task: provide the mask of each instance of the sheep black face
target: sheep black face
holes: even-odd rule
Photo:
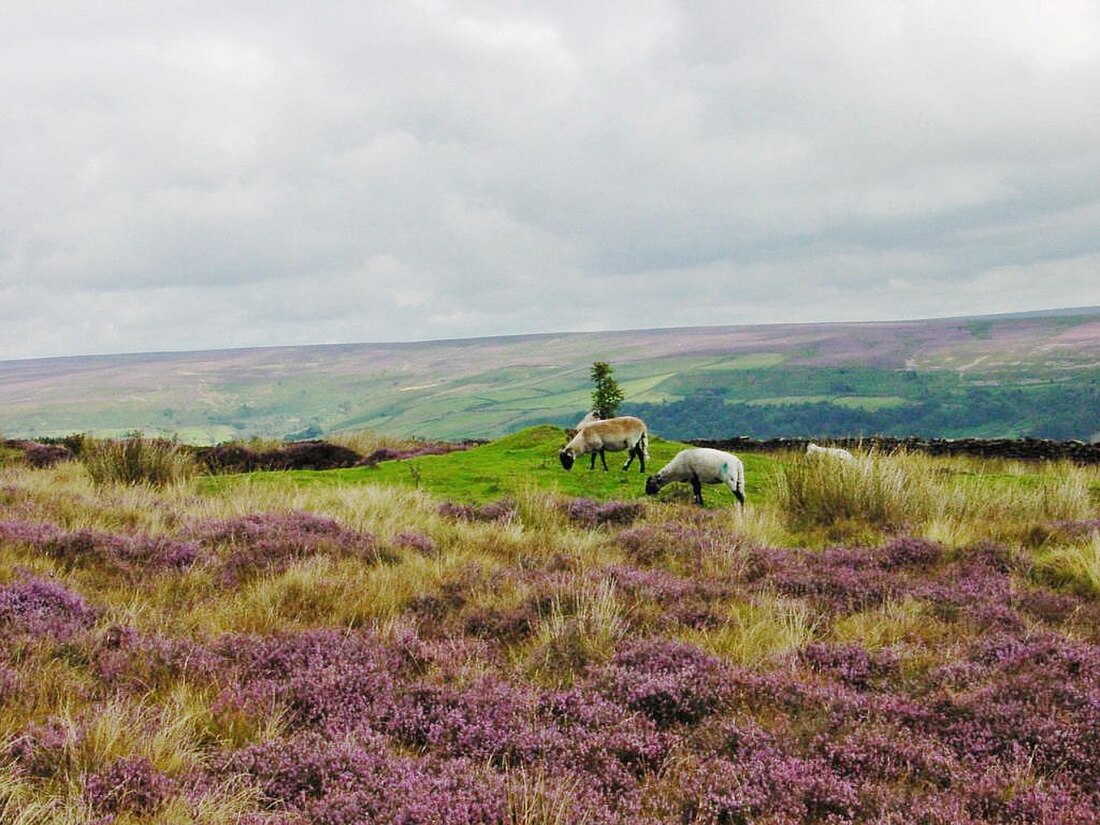
[[[645,493],[648,495],[656,495],[659,491],[661,486],[655,476],[650,476],[646,478],[645,489]]]
[[[559,453],[559,459],[564,469],[568,471],[571,470],[575,460],[574,455],[567,449],[562,449]]]

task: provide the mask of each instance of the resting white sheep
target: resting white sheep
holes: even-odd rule
[[[572,438],[559,453],[559,458],[565,470],[570,470],[577,458],[585,454],[591,454],[590,470],[594,469],[597,453],[600,457],[604,471],[608,469],[604,451],[629,451],[629,457],[622,470],[628,469],[634,458],[638,458],[641,470],[645,472],[645,462],[648,458],[648,438],[646,426],[642,420],[632,416],[622,416],[604,420],[596,420],[580,425]]]
[[[854,457],[851,452],[845,449],[837,447],[822,447],[812,442],[807,445],[806,451],[808,455],[817,455],[830,457],[840,459],[846,461],[851,461]]]
[[[695,500],[699,505],[703,504],[701,484],[727,484],[741,506],[745,503],[745,484],[743,462],[733,454],[712,448],[690,448],[681,451],[657,473],[647,478],[644,492],[653,496],[666,484],[674,482],[689,482],[692,486]]]

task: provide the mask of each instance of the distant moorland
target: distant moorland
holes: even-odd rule
[[[1100,307],[1027,314],[880,323],[786,324],[534,335],[396,344],[354,344],[0,361],[0,433],[8,437],[36,438],[82,432],[110,436],[135,431],[207,444],[252,437],[305,438],[356,430],[435,439],[490,438],[540,423],[568,424],[587,408],[591,389],[587,371],[594,360],[610,361],[627,397],[622,411],[645,416],[653,431],[669,438],[883,435],[947,437],[1030,437],[1094,440],[1100,436]]]

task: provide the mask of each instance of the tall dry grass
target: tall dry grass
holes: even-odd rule
[[[164,439],[146,438],[138,433],[120,440],[85,437],[80,458],[96,485],[104,485],[112,483],[163,487],[193,478],[198,474],[199,468],[193,457],[177,442]]]
[[[728,606],[724,622],[715,628],[691,631],[685,634],[684,639],[728,661],[751,667],[760,666],[779,655],[802,648],[814,639],[818,631],[817,622],[809,609],[803,604],[776,596],[763,596],[752,602],[739,602]]]
[[[860,521],[876,526],[897,528],[923,522],[934,512],[936,495],[929,458],[921,455],[905,454],[887,456],[866,453],[848,462],[825,455],[797,455],[784,465],[775,478],[776,503],[795,527],[823,526],[845,521]]]
[[[852,531],[859,525],[893,531],[902,530],[926,536],[952,546],[983,540],[1017,541],[1025,530],[1038,523],[1092,519],[1097,510],[1091,490],[1100,484],[1100,470],[1062,462],[1026,466],[1017,462],[980,462],[964,459],[947,459],[912,453],[885,455],[869,453],[847,462],[824,456],[793,455],[778,471],[774,480],[774,504],[796,536],[801,531],[845,525]]]

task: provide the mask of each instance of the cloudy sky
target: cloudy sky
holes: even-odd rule
[[[412,340],[537,332],[742,323],[898,319],[1100,304],[1100,5],[1092,0],[925,0],[921,2],[773,0],[579,0],[452,2],[442,0],[106,2],[5,3],[0,19],[0,358],[317,343]]]

